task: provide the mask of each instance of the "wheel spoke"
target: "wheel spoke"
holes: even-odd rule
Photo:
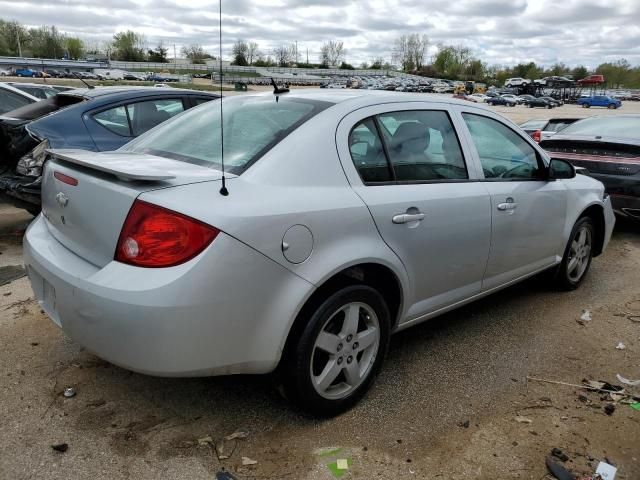
[[[359,364],[355,356],[351,364],[347,364],[344,370],[346,380],[349,385],[354,386],[358,385],[361,377]]]
[[[584,246],[586,242],[586,231],[583,227],[583,229],[581,229],[578,241],[580,245],[580,246]]]
[[[342,367],[338,365],[337,361],[331,358],[321,373],[314,379],[317,385],[319,390],[324,391],[331,386],[339,374],[342,369]]]
[[[359,345],[359,350],[364,350],[373,344],[378,340],[378,329],[374,327],[369,327],[368,329],[361,332],[357,336],[357,341]]]
[[[591,248],[591,246],[587,244],[584,248],[584,258],[587,259],[588,259],[590,254]]]
[[[341,340],[339,336],[323,331],[318,336],[316,343],[316,347],[328,353],[332,354],[336,354],[338,346]]]
[[[577,257],[573,257],[569,262],[567,268],[568,273],[572,273],[576,268],[579,262],[578,258]]]
[[[574,240],[571,244],[571,252],[575,255],[579,249],[580,245],[579,245],[578,241]]]
[[[357,332],[358,327],[360,310],[360,306],[356,304],[350,304],[345,312],[345,317],[341,333],[345,336],[350,334],[354,336]]]

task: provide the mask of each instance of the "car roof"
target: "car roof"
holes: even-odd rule
[[[444,97],[428,96],[422,93],[397,92],[381,90],[352,89],[328,89],[310,88],[308,89],[295,89],[285,94],[280,94],[288,97],[327,102],[337,105],[349,102],[355,108],[383,103],[423,102],[430,103],[444,103],[468,106],[469,102],[464,100],[460,100],[450,97]],[[258,97],[273,96],[273,92],[262,92],[248,95]]]
[[[41,100],[40,99],[23,91],[19,89],[14,87],[8,83],[0,82],[0,88],[10,91],[21,96],[37,102],[37,101]]]
[[[170,93],[186,94],[188,95],[201,94],[207,96],[214,96],[218,97],[220,95],[213,92],[179,88],[170,87],[165,89],[160,89],[156,87],[138,86],[115,86],[111,87],[97,87],[92,89],[86,88],[78,88],[60,93],[60,95],[68,95],[81,96],[88,99],[97,98],[113,97],[114,100],[121,96],[125,98],[132,93],[136,93],[136,95],[141,96],[150,95],[148,96]]]

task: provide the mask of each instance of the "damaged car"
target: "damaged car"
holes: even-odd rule
[[[34,214],[40,212],[40,189],[42,166],[48,157],[47,148],[79,148],[92,151],[114,151],[136,137],[178,114],[194,106],[219,98],[218,94],[184,89],[159,89],[148,87],[111,87],[106,88],[76,89],[59,93],[52,97],[17,109],[0,116],[0,173],[0,189],[5,200]]]

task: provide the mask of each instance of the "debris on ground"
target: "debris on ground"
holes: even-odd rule
[[[242,465],[245,466],[255,465],[259,462],[248,457],[244,457],[243,455],[242,460]]]
[[[569,458],[561,449],[557,448],[553,448],[551,452],[552,456],[553,456],[563,462],[566,462]]]
[[[534,421],[529,418],[522,416],[519,415],[515,417],[515,420],[520,423],[530,424]]]
[[[596,470],[596,476],[599,475],[602,480],[614,480],[615,476],[617,472],[617,468],[614,466],[604,462],[600,462]]]
[[[552,457],[547,457],[546,461],[546,465],[550,473],[558,480],[575,480],[575,476],[568,470],[563,466],[552,459]]]
[[[580,317],[580,318],[577,322],[582,325],[584,325],[592,320],[591,312],[588,310],[583,310],[583,312]]]
[[[210,436],[204,436],[206,437],[199,438],[197,441],[199,445],[204,446],[211,445],[214,443],[212,437]]]
[[[225,437],[225,440],[230,441],[236,439],[244,439],[248,438],[249,434],[248,430],[244,430],[240,429],[229,435]]]
[[[469,428],[470,424],[470,422],[471,421],[467,420],[464,422],[460,422],[458,425],[459,427],[464,428]]]
[[[615,411],[615,405],[611,403],[609,403],[605,405],[604,410],[607,415],[611,416]]]
[[[336,478],[340,478],[345,475],[348,471],[349,467],[353,464],[351,458],[343,458],[339,459],[334,462],[327,464],[327,467],[330,471]]]
[[[633,386],[640,386],[640,380],[631,380],[621,376],[620,374],[617,374],[617,380],[626,385]]]
[[[221,441],[216,444],[215,451],[218,458],[218,460],[225,460],[230,458],[233,454],[235,450],[235,442],[233,448],[229,452],[225,449],[225,445],[224,441]]]
[[[24,277],[27,274],[23,266],[17,265],[10,265],[6,266],[0,267],[0,286],[8,284],[17,279]]]
[[[626,347],[623,342],[619,342],[616,346],[616,349],[619,350],[624,350]]]
[[[63,396],[66,398],[71,398],[75,396],[76,395],[76,391],[74,387],[66,387],[63,391]]]
[[[67,451],[69,447],[67,443],[61,443],[59,444],[51,445],[51,448],[55,451],[63,453]]]
[[[223,470],[216,473],[216,480],[237,480],[236,477],[229,472]]]
[[[640,402],[638,402],[630,404],[631,408],[633,408],[635,410],[640,411]]]

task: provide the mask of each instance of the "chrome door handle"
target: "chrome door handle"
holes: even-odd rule
[[[426,215],[423,213],[418,213],[416,214],[400,214],[393,216],[392,220],[394,224],[402,224],[409,223],[417,221],[422,221]]]
[[[498,210],[503,211],[513,210],[517,208],[518,204],[513,202],[509,202],[505,203],[502,203],[498,204],[497,208]]]

